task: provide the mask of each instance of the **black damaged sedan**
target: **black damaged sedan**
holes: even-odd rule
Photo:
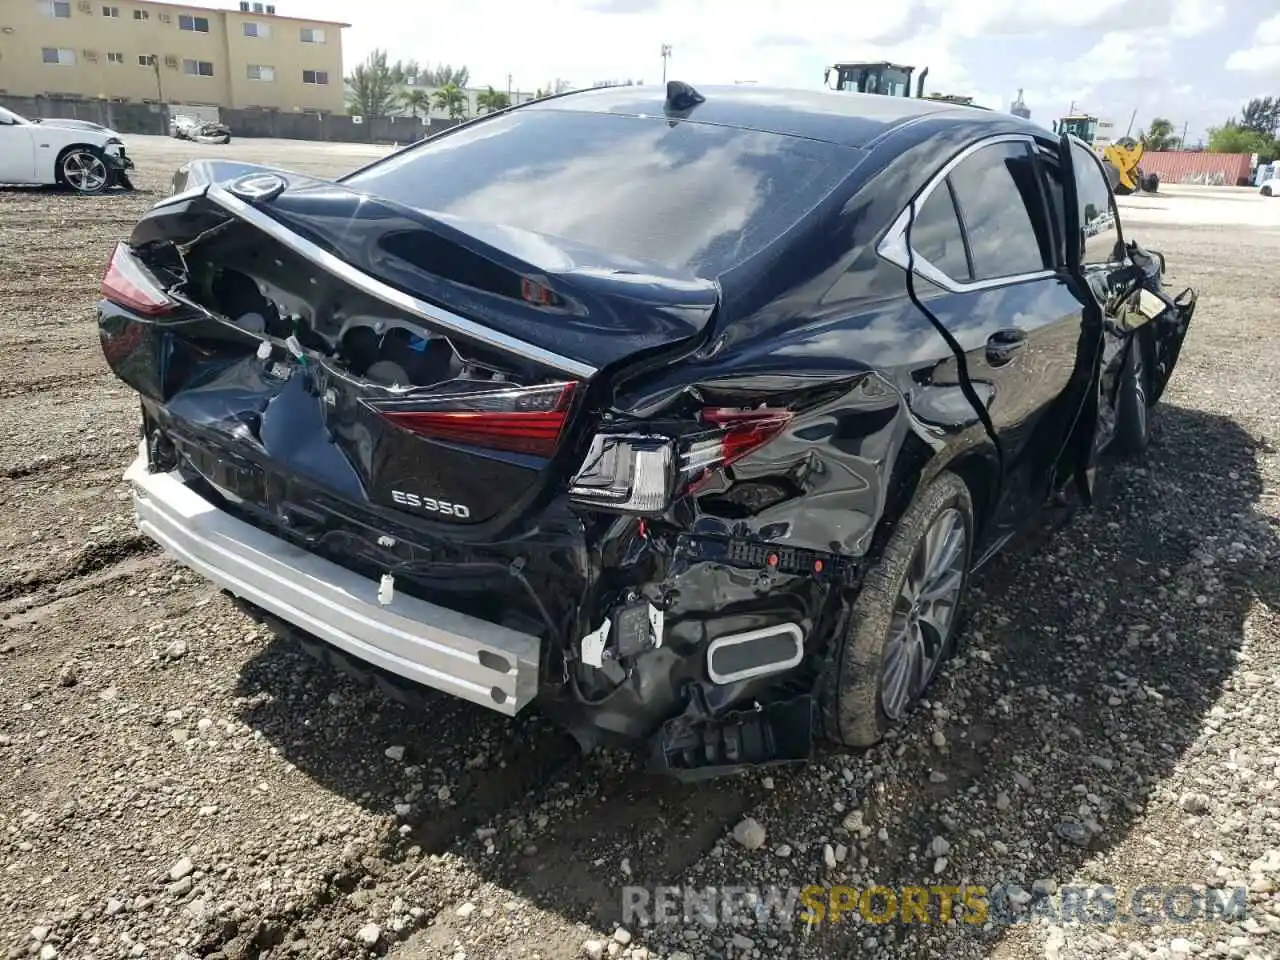
[[[689,777],[808,756],[818,736],[866,746],[907,715],[955,641],[970,576],[1055,497],[1090,497],[1096,465],[1110,453],[1138,453],[1194,312],[1195,294],[1162,291],[1163,260],[1125,235],[1099,159],[1082,143],[1003,114],[919,99],[675,84],[552,96],[462,125],[334,181],[227,161],[193,161],[111,257],[99,300],[101,343],[114,372],[141,395],[141,445],[128,475],[140,528],[182,562],[341,660],[514,715],[536,701],[584,744],[647,741],[657,766]]]

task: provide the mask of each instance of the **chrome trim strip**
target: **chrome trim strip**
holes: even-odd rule
[[[718,638],[710,643],[707,650],[707,663],[708,675],[713,682],[722,685],[782,671],[797,666],[804,657],[804,635],[800,626],[794,623],[786,623]],[[793,637],[795,644],[795,653],[785,661],[776,661],[725,674],[720,673],[715,669],[713,657],[715,651],[723,647],[741,644],[777,634],[788,634]]]
[[[124,476],[131,486],[137,527],[177,561],[224,588],[352,656],[397,675],[510,716],[524,709],[538,694],[542,641],[535,636],[427,602],[400,591],[386,598],[377,582],[286,542],[223,511],[184,484],[176,474],[150,473],[143,442],[137,457]]]
[[[913,207],[918,215],[920,208],[956,166],[981,149],[1004,142],[1025,142],[1035,147],[1035,138],[1027,134],[1000,134],[970,145],[948,161],[925,185],[895,219],[877,247],[877,254],[905,270],[911,261],[917,275],[952,293],[963,293],[997,288],[1030,281],[1056,277],[1056,271],[1047,269],[1028,273],[968,282],[954,280],[933,264],[916,253],[912,261],[908,260],[906,234]]]
[[[208,194],[209,198],[230,212],[253,225],[317,265],[373,297],[417,316],[444,329],[473,339],[490,347],[525,357],[580,379],[588,379],[598,372],[596,367],[558,354],[494,330],[400,291],[366,274],[292,231],[251,204],[237,198],[221,185],[211,185]]]

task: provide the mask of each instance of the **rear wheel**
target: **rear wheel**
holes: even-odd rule
[[[1273,188],[1269,185],[1264,185],[1261,189],[1261,195],[1265,197],[1271,197],[1273,194]]]
[[[967,591],[974,528],[972,500],[966,484],[953,474],[943,473],[918,497],[900,520],[879,561],[867,574],[853,606],[845,632],[838,637],[823,685],[824,719],[828,735],[849,746],[868,746],[878,742],[892,726],[904,720],[937,673],[938,667],[953,647]]]
[[[108,186],[110,178],[105,159],[98,150],[87,146],[78,146],[70,149],[60,158],[58,170],[62,182],[78,193],[87,195],[100,193]]]

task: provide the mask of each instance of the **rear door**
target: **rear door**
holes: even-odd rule
[[[923,302],[945,327],[963,356],[968,379],[1001,454],[1003,482],[986,528],[993,540],[1011,532],[1041,505],[1055,483],[1058,458],[1079,412],[1082,393],[1076,370],[1082,342],[1085,300],[1064,267],[1033,138],[1006,134],[977,143],[950,161],[917,198],[917,208],[924,217],[904,248],[912,250],[914,273],[928,282],[916,285]]]

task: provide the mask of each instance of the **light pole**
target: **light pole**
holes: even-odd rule
[[[669,44],[663,44],[661,47],[661,54],[663,61],[663,84],[666,85],[667,71],[667,64],[668,60],[672,55],[672,46]]]

